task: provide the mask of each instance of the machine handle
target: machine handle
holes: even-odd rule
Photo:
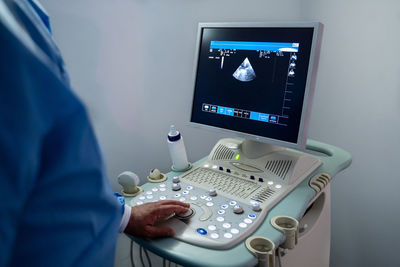
[[[341,171],[347,168],[352,162],[352,158],[350,153],[340,148],[324,143],[310,139],[307,140],[306,148],[307,150],[324,154],[324,156],[318,156],[324,165],[320,166],[324,169],[324,171],[329,173],[332,177]]]

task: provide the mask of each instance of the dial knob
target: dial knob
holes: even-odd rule
[[[177,217],[179,219],[188,219],[194,215],[195,213],[195,211],[191,208],[189,208],[187,212],[179,214],[176,214],[175,217]]]
[[[179,183],[180,181],[179,177],[178,176],[174,176],[172,180],[173,183]]]
[[[235,214],[239,214],[243,213],[243,208],[239,205],[235,205],[233,208],[233,210]]]
[[[172,186],[172,190],[175,191],[179,191],[181,188],[180,184],[176,183],[173,183]]]
[[[209,195],[212,196],[216,196],[217,194],[216,190],[213,188],[212,187],[209,191]]]
[[[252,205],[252,207],[253,211],[257,211],[257,212],[261,210],[261,207],[258,202],[254,202]]]

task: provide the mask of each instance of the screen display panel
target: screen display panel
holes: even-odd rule
[[[210,26],[199,28],[199,39],[194,93],[191,116],[191,122],[251,135],[294,144],[298,144],[304,109],[309,69],[315,27],[242,27]]]

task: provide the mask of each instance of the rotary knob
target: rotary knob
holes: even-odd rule
[[[176,214],[175,217],[177,217],[179,219],[188,219],[192,217],[195,213],[195,211],[191,208],[189,208],[187,212],[179,214]]]
[[[239,205],[235,205],[233,208],[233,210],[235,214],[239,214],[243,213],[243,208]]]
[[[258,202],[254,202],[252,205],[252,207],[253,211],[257,211],[255,212],[261,211],[261,207],[259,203]]]
[[[172,190],[175,191],[179,191],[181,188],[180,184],[176,183],[173,183],[172,186]]]
[[[217,196],[217,193],[215,189],[213,188],[212,187],[209,191],[209,195],[215,197],[213,196]]]
[[[179,183],[180,181],[179,177],[178,176],[174,176],[172,180],[173,183]]]

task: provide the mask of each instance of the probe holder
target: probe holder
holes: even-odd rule
[[[269,239],[264,237],[259,236],[255,236],[247,238],[245,244],[247,248],[251,253],[255,255],[258,260],[258,267],[274,267],[275,263],[275,246],[273,242]]]
[[[147,177],[148,181],[154,183],[159,183],[164,181],[168,178],[167,177],[164,173],[162,173],[157,169],[153,169]]]
[[[271,223],[273,227],[280,231],[284,234],[286,238],[284,242],[279,246],[283,248],[293,249],[298,242],[299,228],[299,222],[295,219],[291,217],[287,216],[276,216],[271,219]]]

